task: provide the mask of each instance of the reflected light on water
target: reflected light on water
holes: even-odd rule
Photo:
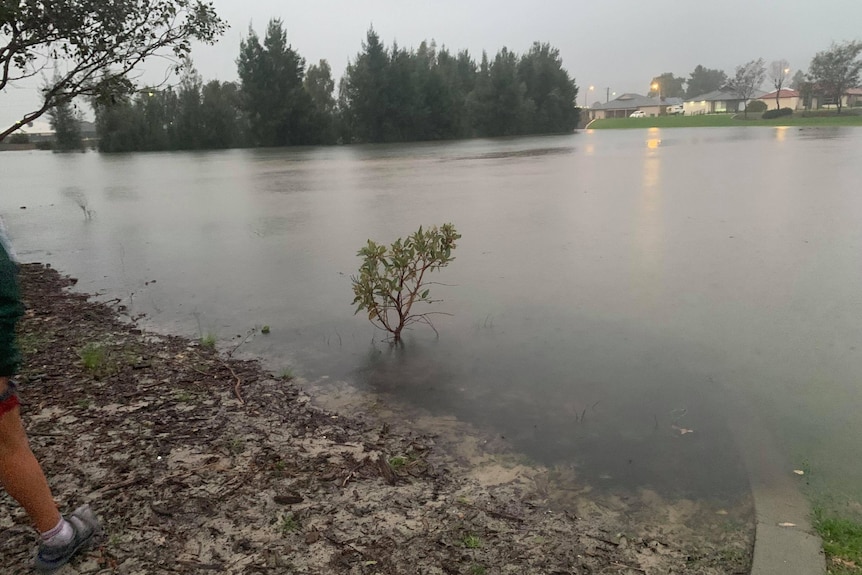
[[[774,133],[776,141],[782,142],[786,140],[788,131],[788,126],[776,126]]]
[[[641,189],[638,200],[637,225],[635,239],[640,256],[639,262],[642,273],[647,272],[657,265],[661,256],[661,242],[664,225],[662,219],[662,198],[660,182],[661,159],[655,155],[650,155],[644,159],[642,176]]]
[[[660,132],[659,128],[653,127],[648,129],[648,134],[649,138],[647,140],[647,148],[653,150],[658,148],[661,143],[661,139],[659,138]]]

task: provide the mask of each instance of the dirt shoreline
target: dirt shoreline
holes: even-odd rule
[[[90,502],[104,520],[105,532],[97,546],[60,573],[113,573],[135,575],[155,573],[450,574],[716,574],[748,572],[753,542],[752,520],[745,502],[731,509],[708,510],[691,501],[665,501],[652,492],[642,492],[640,504],[591,494],[587,487],[573,497],[555,492],[551,484],[561,471],[526,466],[490,449],[483,450],[479,467],[440,439],[377,414],[342,415],[316,407],[299,385],[267,374],[259,362],[231,359],[187,339],[150,333],[120,318],[118,310],[67,289],[75,282],[40,264],[24,264],[20,274],[27,312],[18,334],[26,362],[19,378],[25,423],[62,510]],[[28,573],[35,538],[22,511],[3,493],[0,508],[0,550],[6,574]]]

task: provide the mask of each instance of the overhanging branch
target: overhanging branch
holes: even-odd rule
[[[77,96],[89,96],[103,93],[105,89],[115,86],[143,61],[163,50],[171,50],[181,62],[189,52],[191,37],[207,43],[223,32],[225,25],[216,15],[210,3],[198,0],[127,0],[121,3],[105,5],[95,0],[66,0],[50,8],[41,3],[26,3],[12,13],[17,20],[0,24],[1,39],[6,43],[0,47],[0,91],[19,80],[36,75],[53,64],[67,64],[72,69],[57,76],[42,92],[42,103],[38,108],[26,114],[12,126],[0,131],[0,141],[23,125],[36,120],[53,107]]]

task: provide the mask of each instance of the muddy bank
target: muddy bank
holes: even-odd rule
[[[19,378],[26,426],[62,509],[90,502],[105,521],[105,533],[93,550],[65,569],[64,573],[116,573],[130,575],[157,573],[459,574],[746,573],[750,562],[752,534],[749,502],[722,509],[692,501],[666,501],[650,491],[627,495],[596,494],[588,487],[561,489],[578,483],[571,470],[535,468],[457,421],[448,422],[459,442],[426,432],[435,426],[398,424],[404,417],[384,408],[347,416],[317,408],[299,383],[269,375],[257,362],[232,359],[184,338],[151,334],[120,318],[122,311],[67,290],[74,282],[36,263],[22,267],[21,280],[28,312],[19,329],[26,364]],[[6,574],[26,573],[35,540],[25,515],[3,494],[0,509],[0,549]]]

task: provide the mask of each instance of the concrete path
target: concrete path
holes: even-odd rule
[[[793,468],[784,458],[775,444],[771,434],[763,425],[749,406],[739,406],[729,423],[734,430],[736,441],[747,469],[754,500],[756,515],[756,536],[752,571],[752,575],[821,575],[827,573],[820,538],[813,530],[810,523],[810,508],[808,502],[799,490],[800,477],[793,474]]]

